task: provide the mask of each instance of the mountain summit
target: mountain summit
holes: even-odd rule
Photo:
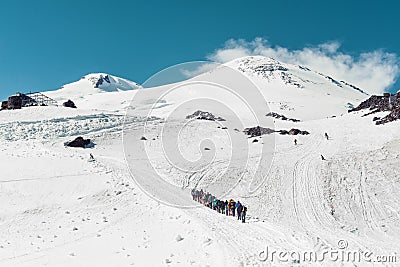
[[[136,83],[122,78],[103,73],[93,73],[87,75],[83,77],[77,82],[73,83],[75,86],[79,84],[87,84],[89,81],[93,87],[93,88],[97,88],[103,91],[109,92],[116,91],[121,91],[137,89],[141,86]],[[71,84],[63,86],[65,87],[69,86],[73,84]]]
[[[240,58],[227,63],[226,65],[242,72],[249,76],[262,78],[271,81],[275,79],[283,80],[284,84],[293,86],[301,89],[306,87],[311,84],[326,84],[324,83],[332,84],[340,88],[346,88],[351,90],[355,90],[363,94],[368,95],[361,89],[347,82],[337,80],[329,76],[317,71],[309,69],[310,68],[301,65],[289,64],[278,61],[272,58],[261,56],[245,56],[247,57]]]
[[[64,85],[59,90],[45,92],[45,94],[57,101],[61,104],[61,103],[70,99],[74,101],[78,100],[87,100],[88,97],[92,98],[102,93],[116,93],[124,91],[129,95],[128,98],[132,97],[129,91],[135,90],[142,87],[140,85],[132,81],[112,75],[104,73],[93,73],[83,76],[80,80]],[[109,97],[105,97],[106,99]]]
[[[80,95],[83,94],[87,95],[88,94],[98,93],[105,92],[110,92],[132,90],[137,89],[141,86],[136,83],[129,80],[108,74],[104,73],[92,73],[84,76],[79,80],[75,82],[70,83],[63,86],[57,91],[64,93],[71,93]]]

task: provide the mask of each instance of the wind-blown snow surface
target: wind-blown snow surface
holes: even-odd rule
[[[338,240],[346,240],[350,251],[367,250],[376,255],[392,255],[400,250],[399,181],[400,128],[397,122],[376,126],[370,117],[362,117],[363,112],[346,114],[347,103],[355,105],[366,97],[363,93],[340,82],[336,83],[322,75],[298,66],[287,65],[265,58],[251,57],[228,63],[250,77],[261,89],[272,111],[301,120],[297,122],[274,120],[275,129],[297,128],[311,132],[309,136],[297,136],[298,146],[293,145],[294,137],[275,135],[275,149],[272,164],[265,169],[261,188],[250,196],[245,189],[246,178],[226,197],[240,199],[248,208],[248,221],[244,224],[206,208],[180,209],[160,204],[142,192],[132,179],[124,161],[122,134],[124,118],[121,111],[137,91],[103,92],[80,93],[63,89],[53,94],[61,99],[70,98],[77,103],[78,109],[58,107],[42,107],[0,112],[0,160],[2,168],[0,182],[0,266],[260,266],[279,265],[304,266],[308,263],[260,261],[258,254],[268,246],[269,250],[288,251],[320,251],[337,248]],[[222,171],[230,157],[230,138],[237,139],[248,144],[251,156],[257,156],[263,143],[269,143],[272,136],[262,136],[256,144],[235,128],[228,114],[214,114],[226,118],[227,129],[219,128],[215,121],[193,121],[181,131],[179,144],[184,156],[196,158],[206,152],[197,148],[205,135],[212,141],[211,151],[218,159],[201,179],[172,170],[163,156],[157,129],[162,128],[166,117],[185,97],[197,98],[203,94],[212,94],[208,88],[191,85],[189,93],[168,94],[160,103],[153,98],[156,92],[167,91],[177,84],[147,90],[141,106],[133,107],[137,115],[128,117],[125,126],[139,137],[145,120],[141,115],[153,107],[155,117],[148,121],[146,147],[160,174],[186,190],[183,201],[191,202],[190,190],[198,182],[206,186],[212,177]],[[91,138],[96,145],[89,150],[65,148],[62,143],[79,135]],[[191,80],[212,80],[225,79],[223,70],[219,69]],[[140,160],[146,156],[139,152],[132,156],[138,160],[137,169],[141,168]],[[312,264],[324,266],[341,264],[337,262],[325,261]],[[185,111],[189,115],[199,108],[189,106]],[[96,162],[88,162],[89,153],[95,154]],[[366,266],[362,263],[342,263],[351,266]],[[330,139],[324,139],[324,132],[329,133]],[[327,160],[321,162],[321,153]],[[153,180],[147,176],[150,186]]]

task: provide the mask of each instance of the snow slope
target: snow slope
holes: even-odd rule
[[[262,266],[364,266],[369,265],[390,266],[394,263],[379,263],[374,256],[396,255],[400,248],[399,164],[400,130],[397,122],[376,126],[364,112],[346,113],[347,103],[354,105],[368,97],[355,88],[299,66],[283,64],[267,58],[249,57],[227,63],[251,79],[266,99],[252,99],[247,82],[240,79],[232,80],[231,71],[223,66],[185,82],[150,89],[106,92],[97,88],[90,88],[90,92],[76,91],[71,87],[52,92],[55,98],[76,100],[78,109],[59,107],[37,107],[0,112],[0,159],[2,170],[0,181],[0,266]],[[188,205],[197,205],[190,199],[190,190],[197,186],[218,195],[227,183],[243,174],[237,185],[224,198],[237,198],[248,207],[247,224],[239,223],[235,218],[224,216],[204,207],[181,209],[161,204],[140,189],[157,189],[159,196]],[[319,262],[273,261],[260,259],[261,251],[310,251],[322,253],[326,250],[337,250],[340,239],[346,242],[348,251],[371,251],[375,262]],[[298,145],[293,145],[294,137],[275,134],[249,139],[241,130],[256,123],[243,103],[235,96],[213,84],[198,81],[213,82],[232,87],[250,101],[253,111],[263,114],[273,111],[302,121],[295,122],[263,117],[259,123],[279,129],[297,128],[309,131],[310,135],[296,137]],[[179,167],[191,167],[190,160],[197,162],[199,170],[189,175],[171,164],[165,153],[165,145],[176,141],[181,154],[186,160]],[[95,144],[94,148],[84,149],[65,148],[62,143],[80,135],[91,138]],[[186,120],[185,116],[200,108],[222,117],[227,121]],[[146,167],[147,155],[160,176],[173,186],[164,187]],[[257,179],[258,189],[250,193],[248,188],[260,158],[262,159]],[[132,97],[139,97],[131,108],[125,119],[123,113]],[[122,139],[124,133],[125,142],[146,150],[127,150]],[[93,153],[97,161],[88,163],[88,153]],[[216,102],[196,101],[206,96]],[[134,170],[129,171],[125,159],[133,165]],[[147,140],[141,141],[144,126]],[[221,109],[219,103],[226,103],[228,109]],[[242,166],[243,159],[249,159],[249,165]],[[331,139],[323,138],[326,131]],[[149,112],[154,118],[146,119]],[[321,153],[327,160],[322,162]]]

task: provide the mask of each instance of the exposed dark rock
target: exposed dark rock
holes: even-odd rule
[[[186,116],[186,119],[197,119],[202,120],[219,121],[226,121],[223,118],[214,116],[212,113],[198,110],[199,111],[197,111],[190,115]]]
[[[384,124],[388,122],[394,121],[400,119],[400,108],[399,108],[392,110],[390,114],[381,119],[376,121],[376,123],[377,125]]]
[[[289,131],[285,130],[279,130],[278,132],[282,135],[288,135],[289,133]]]
[[[69,142],[64,143],[65,146],[71,147],[75,147],[88,148],[93,146],[93,144],[90,139],[85,139],[82,137],[78,137],[74,140]]]
[[[341,83],[329,76],[325,75],[321,73],[317,73],[333,83],[334,84],[339,87],[343,87]]]
[[[248,57],[243,59],[242,59],[238,62],[239,64],[237,68],[239,71],[253,75],[257,75],[264,78],[268,79],[274,75],[274,73],[278,72],[282,73],[288,71],[288,68],[284,67],[280,62],[275,60],[271,58],[263,60],[260,60],[255,57]]]
[[[312,71],[310,69],[304,66],[299,65],[299,67],[298,65],[299,69],[307,71]]]
[[[99,79],[97,80],[95,84],[95,88],[100,88],[98,87],[104,83],[104,82],[111,83],[108,75],[102,76],[104,75],[100,75]]]
[[[285,67],[284,67],[278,63],[266,63],[264,64],[260,64],[256,66],[253,67],[253,71],[257,73],[262,73],[274,71],[287,71],[289,70]]]
[[[252,142],[254,143],[259,142],[258,139],[254,139]]]
[[[274,133],[276,131],[274,130],[269,128],[265,128],[258,126],[254,127],[244,129],[244,132],[246,135],[250,135],[250,137],[254,137],[263,135],[268,134]]]
[[[300,82],[296,80],[294,76],[286,72],[281,72],[280,74],[281,78],[284,82],[285,84],[289,84],[297,87],[298,88],[304,88],[304,87]],[[298,78],[297,76],[296,78]]]
[[[366,95],[368,95],[368,94],[358,87],[357,87],[342,80],[339,82],[343,83],[348,86]]]
[[[293,127],[290,131],[289,129],[289,135],[300,135],[298,134],[303,135],[307,135],[310,133],[307,131],[302,131],[298,129],[294,128]]]
[[[359,111],[364,109],[368,109],[372,111],[371,115],[373,113],[384,111],[388,111],[390,110],[389,103],[389,97],[387,97],[374,95],[369,98],[361,103],[360,105],[355,108],[352,109],[348,112]]]
[[[1,110],[6,109],[8,109],[8,101],[2,101],[1,106]]]
[[[294,128],[290,129],[289,131],[285,130],[281,130],[278,132],[282,135],[307,135],[311,134],[307,131],[304,131]]]
[[[349,112],[357,111],[367,109],[371,111],[363,116],[367,116],[379,112],[391,112],[383,118],[374,117],[373,120],[377,125],[382,124],[400,119],[400,92],[399,92],[395,94],[386,93],[382,96],[378,96],[374,95],[364,101],[357,107],[353,109],[349,110]]]
[[[203,149],[207,151],[211,149],[207,147],[205,147],[205,148]]]
[[[269,112],[269,113],[265,115],[268,116],[283,120],[285,121],[300,122],[300,120],[291,118],[288,118],[285,116],[284,115],[273,112]]]
[[[247,135],[250,135],[250,137],[262,136],[262,135],[274,133],[276,132],[282,135],[306,135],[311,134],[307,131],[303,131],[298,129],[293,128],[288,131],[289,130],[274,130],[270,128],[265,128],[258,126],[250,128],[248,128],[244,129],[244,133]]]
[[[69,100],[63,103],[64,108],[65,107],[73,108],[77,108],[73,101],[71,100]]]
[[[330,76],[326,76],[326,78],[336,85],[340,87],[342,87],[342,84],[331,77]]]
[[[147,140],[147,138],[143,136],[139,139],[144,141]]]
[[[258,62],[253,57],[249,57],[247,58],[242,60],[238,69],[239,70],[245,73],[247,69],[261,76],[268,76],[271,72],[278,71],[288,71],[287,67],[282,66],[281,63],[273,59],[269,59],[269,61],[267,62]]]

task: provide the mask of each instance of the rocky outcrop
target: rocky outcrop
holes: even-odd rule
[[[383,124],[394,121],[400,119],[400,108],[398,108],[393,110],[389,113],[389,114],[381,119],[377,120],[376,123],[378,125]]]
[[[367,116],[379,112],[391,112],[382,118],[374,117],[373,120],[377,125],[386,123],[400,119],[400,92],[394,94],[385,93],[383,96],[374,95],[364,101],[358,106],[348,111],[351,112],[367,109],[371,111],[363,116]]]
[[[2,101],[1,106],[1,110],[8,109],[8,101]]]
[[[111,83],[109,75],[104,75],[106,76],[101,75],[100,76],[97,80],[93,80],[92,82],[94,83],[94,87],[97,88],[105,82],[107,83]]]
[[[283,130],[277,131],[282,135],[307,135],[311,134],[307,131],[303,131],[295,128],[293,128],[288,131],[287,130]]]
[[[284,67],[280,62],[271,58],[262,58],[262,59],[255,57],[248,57],[246,58],[240,59],[238,69],[239,71],[253,73],[263,77],[268,77],[273,72],[280,71],[284,71],[282,72],[288,71],[288,68]]]
[[[259,126],[255,126],[257,127],[245,128],[243,132],[251,137],[261,136],[266,134],[270,134],[275,132],[276,131],[270,128],[266,128]]]
[[[300,122],[300,120],[291,118],[287,118],[286,116],[273,112],[269,112],[271,113],[266,114],[266,116],[269,116],[274,118],[283,120],[285,121]]]
[[[212,113],[198,110],[199,111],[197,111],[190,115],[186,116],[186,119],[197,119],[202,120],[219,121],[226,121],[223,118],[214,116]]]
[[[343,87],[341,83],[329,76],[321,74],[322,73],[318,73],[334,84],[340,87]]]
[[[389,97],[373,95],[369,98],[361,103],[360,105],[355,108],[352,109],[348,112],[359,111],[364,109],[368,109],[370,110],[374,113],[384,111],[388,111],[390,110],[389,105]]]
[[[298,88],[304,88],[304,87],[297,79],[303,80],[298,77],[296,77],[293,75],[286,72],[281,72],[280,75],[281,78],[284,83],[287,84],[292,85]]]
[[[355,86],[342,80],[339,82],[343,83],[348,86],[366,95],[368,95],[368,94],[358,87]]]
[[[82,137],[78,137],[74,140],[69,142],[64,143],[65,146],[71,147],[75,147],[88,148],[93,146],[93,144],[90,139],[85,139]]]
[[[273,133],[278,133],[282,135],[306,135],[311,134],[307,131],[303,131],[295,128],[290,129],[289,131],[287,130],[275,130],[270,128],[266,128],[258,126],[254,127],[244,129],[244,132],[245,134],[250,136],[251,137],[255,137]]]
[[[73,108],[77,108],[75,104],[72,100],[69,100],[63,103],[64,108],[65,107]]]

